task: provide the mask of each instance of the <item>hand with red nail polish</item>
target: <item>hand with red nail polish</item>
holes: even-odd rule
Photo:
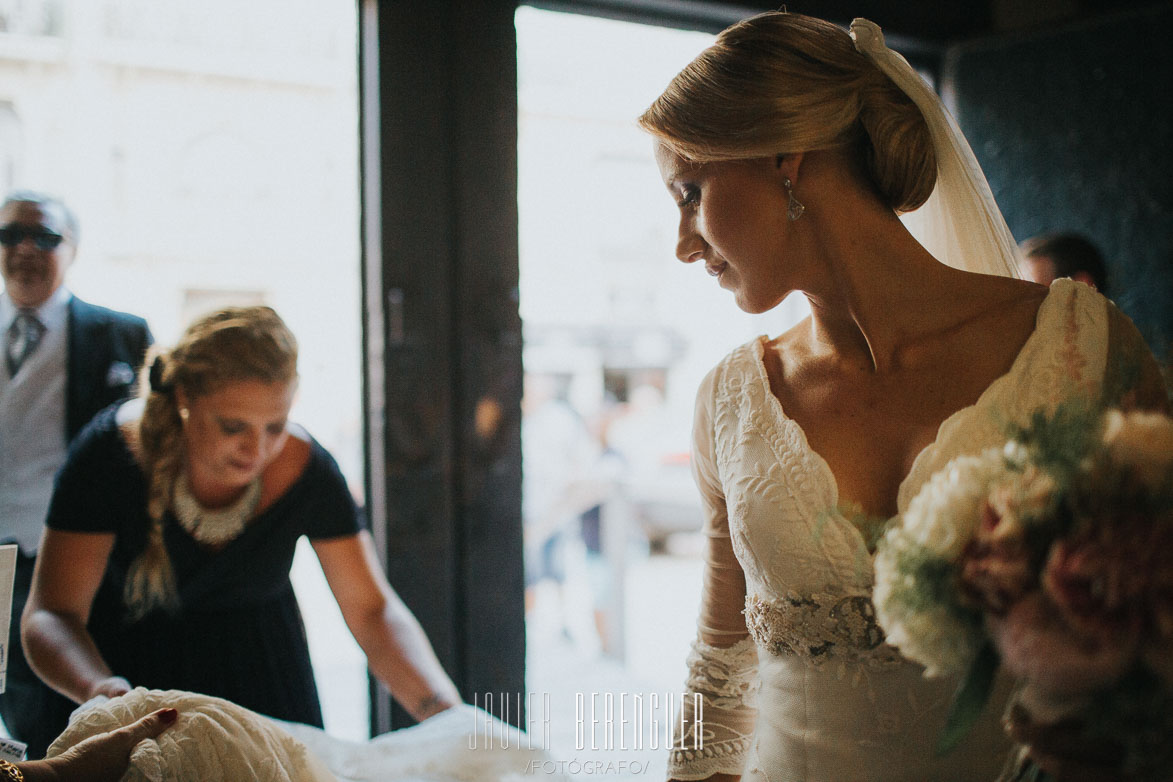
[[[18,765],[28,782],[117,782],[126,771],[133,748],[141,741],[156,737],[177,721],[179,715],[175,709],[160,709],[125,727],[86,739],[58,756],[44,760],[23,762]]]

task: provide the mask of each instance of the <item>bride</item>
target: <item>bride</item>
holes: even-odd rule
[[[933,753],[956,681],[931,680],[884,641],[871,605],[873,520],[897,516],[931,474],[959,454],[979,451],[1002,440],[1005,425],[1076,394],[1159,407],[1165,398],[1159,372],[1134,327],[1112,304],[1085,285],[1062,279],[1048,288],[1018,279],[1014,245],[971,152],[936,97],[868,21],[857,20],[850,35],[829,22],[776,11],[735,24],[679,74],[639,120],[657,141],[656,156],[665,184],[679,207],[678,259],[702,266],[745,312],[763,313],[797,290],[808,298],[812,315],[784,334],[757,339],[734,350],[702,381],[694,426],[694,470],[707,512],[707,563],[697,639],[689,657],[689,689],[703,696],[703,729],[678,735],[669,766],[673,778],[778,782],[862,780],[992,780],[1009,751],[994,704],[959,749],[941,758]],[[898,215],[914,210],[921,219],[917,240]]]

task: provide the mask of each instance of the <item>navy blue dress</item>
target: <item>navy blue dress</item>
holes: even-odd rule
[[[117,406],[101,411],[75,441],[57,480],[47,520],[48,527],[60,531],[114,533],[116,537],[103,580],[94,600],[88,629],[114,674],[126,677],[133,686],[191,691],[221,697],[271,717],[322,727],[322,717],[302,619],[289,578],[296,543],[303,534],[312,540],[354,535],[360,530],[358,510],[334,459],[321,445],[311,439],[311,456],[301,476],[284,495],[250,522],[241,535],[216,552],[200,545],[182,529],[170,513],[164,518],[164,539],[175,573],[180,605],[176,613],[156,611],[137,621],[129,621],[122,595],[127,569],[147,544],[147,480],[121,436],[115,418]]]

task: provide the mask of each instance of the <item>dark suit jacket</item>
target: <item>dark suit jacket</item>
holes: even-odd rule
[[[67,306],[67,352],[65,421],[67,442],[71,442],[96,413],[111,404],[129,396],[133,391],[138,370],[152,341],[146,322],[141,318],[90,304],[72,296]],[[10,631],[7,692],[0,696],[0,712],[10,733],[29,745],[30,758],[40,758],[76,705],[42,684],[28,666],[19,643],[19,619],[27,599],[35,559],[22,554],[18,559]]]
[[[153,340],[145,319],[91,304],[73,296],[68,303],[66,430],[67,443],[71,441],[98,411],[133,394],[139,369]]]

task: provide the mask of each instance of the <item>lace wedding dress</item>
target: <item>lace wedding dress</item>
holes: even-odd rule
[[[1010,748],[999,724],[1007,689],[1003,685],[961,747],[941,758],[934,753],[957,681],[925,678],[920,668],[886,644],[872,612],[872,560],[860,531],[838,510],[836,478],[771,392],[763,361],[764,337],[736,349],[708,375],[699,393],[694,434],[695,472],[707,512],[708,566],[697,641],[689,658],[689,689],[703,696],[703,716],[688,712],[670,759],[669,772],[675,779],[698,780],[717,772],[740,774],[751,782],[986,781],[996,778]],[[1078,392],[1097,398],[1116,367],[1145,349],[1134,327],[1108,301],[1083,284],[1059,279],[1038,311],[1036,327],[1008,372],[989,386],[974,405],[955,412],[940,427],[936,441],[920,453],[899,489],[898,506],[902,512],[928,478],[957,455],[976,452],[1005,440],[1005,427]]]
[[[447,710],[417,725],[362,742],[339,740],[312,726],[270,719],[225,700],[188,692],[138,689],[116,699],[96,698],[75,711],[66,730],[51,745],[47,756],[54,757],[87,738],[124,726],[160,708],[175,707],[180,713],[176,723],[154,739],[143,740],[135,747],[122,782],[209,782],[213,780],[264,782],[517,782],[540,773],[542,778],[557,782],[564,777],[552,772],[545,752],[532,748],[523,733],[466,704]]]

